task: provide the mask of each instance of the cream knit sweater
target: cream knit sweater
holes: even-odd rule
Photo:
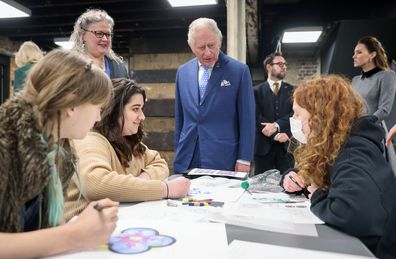
[[[112,146],[104,136],[98,133],[91,132],[82,140],[75,140],[74,145],[79,161],[79,175],[82,188],[82,196],[79,198],[80,191],[77,185],[78,181],[74,176],[68,188],[65,204],[65,221],[69,220],[73,216],[78,214],[87,206],[90,201],[106,198],[121,202],[129,202],[144,201],[162,199],[163,195],[161,180],[165,179],[169,174],[169,170],[166,161],[162,159],[157,151],[151,150],[146,147],[146,151],[142,157],[133,157],[129,163],[129,167],[124,170]],[[138,177],[143,171],[150,175],[151,180],[142,179]]]

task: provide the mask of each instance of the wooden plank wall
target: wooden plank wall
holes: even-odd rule
[[[141,87],[145,88],[148,101],[145,108],[146,119],[144,123],[144,129],[147,135],[143,142],[150,148],[159,151],[161,155],[167,162],[171,173],[173,173],[174,143],[174,110],[175,88],[175,81],[176,71],[179,66],[193,57],[193,53],[164,53],[160,54],[136,54],[132,57],[130,62],[133,72],[132,76]]]

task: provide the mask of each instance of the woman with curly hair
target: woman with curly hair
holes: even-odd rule
[[[93,131],[88,133],[85,139],[74,142],[79,160],[79,171],[81,179],[81,186],[76,180],[69,186],[68,195],[66,199],[66,220],[78,214],[87,206],[90,200],[95,200],[99,197],[105,197],[121,202],[130,202],[156,200],[164,198],[178,198],[186,196],[191,182],[182,176],[169,181],[163,181],[170,173],[166,162],[157,151],[150,149],[141,142],[144,136],[143,123],[145,116],[143,112],[146,99],[145,90],[137,86],[131,79],[113,79],[113,96],[102,112],[102,120],[95,124]],[[84,197],[79,197],[81,191]]]
[[[383,144],[384,130],[376,123],[376,119],[372,116],[363,116],[362,111],[363,103],[348,81],[339,76],[331,75],[319,79],[315,79],[304,82],[294,92],[293,116],[290,120],[292,134],[300,143],[294,152],[297,168],[286,171],[282,180],[282,185],[287,192],[300,192],[304,186],[311,193],[307,196],[311,199],[311,211],[322,220],[329,225],[361,239],[368,248],[373,251],[379,239],[383,235],[390,211],[395,207],[394,197],[396,197],[396,180],[390,167],[383,156]]]

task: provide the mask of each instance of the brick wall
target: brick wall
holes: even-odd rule
[[[320,57],[310,56],[294,56],[290,55],[285,57],[288,63],[288,70],[287,74],[286,81],[294,85],[298,85],[301,81],[315,77],[320,75]]]
[[[14,55],[18,50],[21,43],[22,42],[14,42],[5,37],[0,36],[0,54],[11,57],[10,58],[10,64],[9,87],[9,93],[11,97],[13,94],[13,90],[12,83],[14,79],[14,72],[16,68],[15,62]]]
[[[144,129],[148,136],[142,141],[150,148],[159,151],[161,155],[167,162],[171,173],[173,172],[174,144],[174,110],[175,88],[175,78],[177,68],[182,64],[193,57],[192,53],[163,53],[159,54],[136,54],[131,57],[130,62],[133,73],[133,77],[139,85],[145,89],[148,101],[145,108],[146,119],[144,123]]]
[[[321,68],[320,65],[320,56],[317,54],[311,53],[297,52],[299,51],[294,52],[289,50],[288,52],[284,52],[283,54],[285,58],[288,63],[288,67],[287,74],[285,80],[289,83],[296,86],[305,79],[308,79],[320,75]],[[251,67],[251,71],[253,80],[253,85],[256,85],[264,80],[265,77],[263,65],[261,64],[257,67]]]
[[[21,42],[14,42],[5,37],[0,36],[0,54],[3,54],[9,56],[13,56],[14,53],[18,51],[19,45],[20,47]]]

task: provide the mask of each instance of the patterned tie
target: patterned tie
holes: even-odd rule
[[[207,66],[203,66],[204,70],[204,71],[199,81],[199,88],[200,96],[201,100],[202,100],[205,93],[207,84],[209,79],[209,67]]]
[[[274,86],[273,92],[275,96],[278,94],[279,90],[279,83],[278,82],[274,82],[273,86]]]

